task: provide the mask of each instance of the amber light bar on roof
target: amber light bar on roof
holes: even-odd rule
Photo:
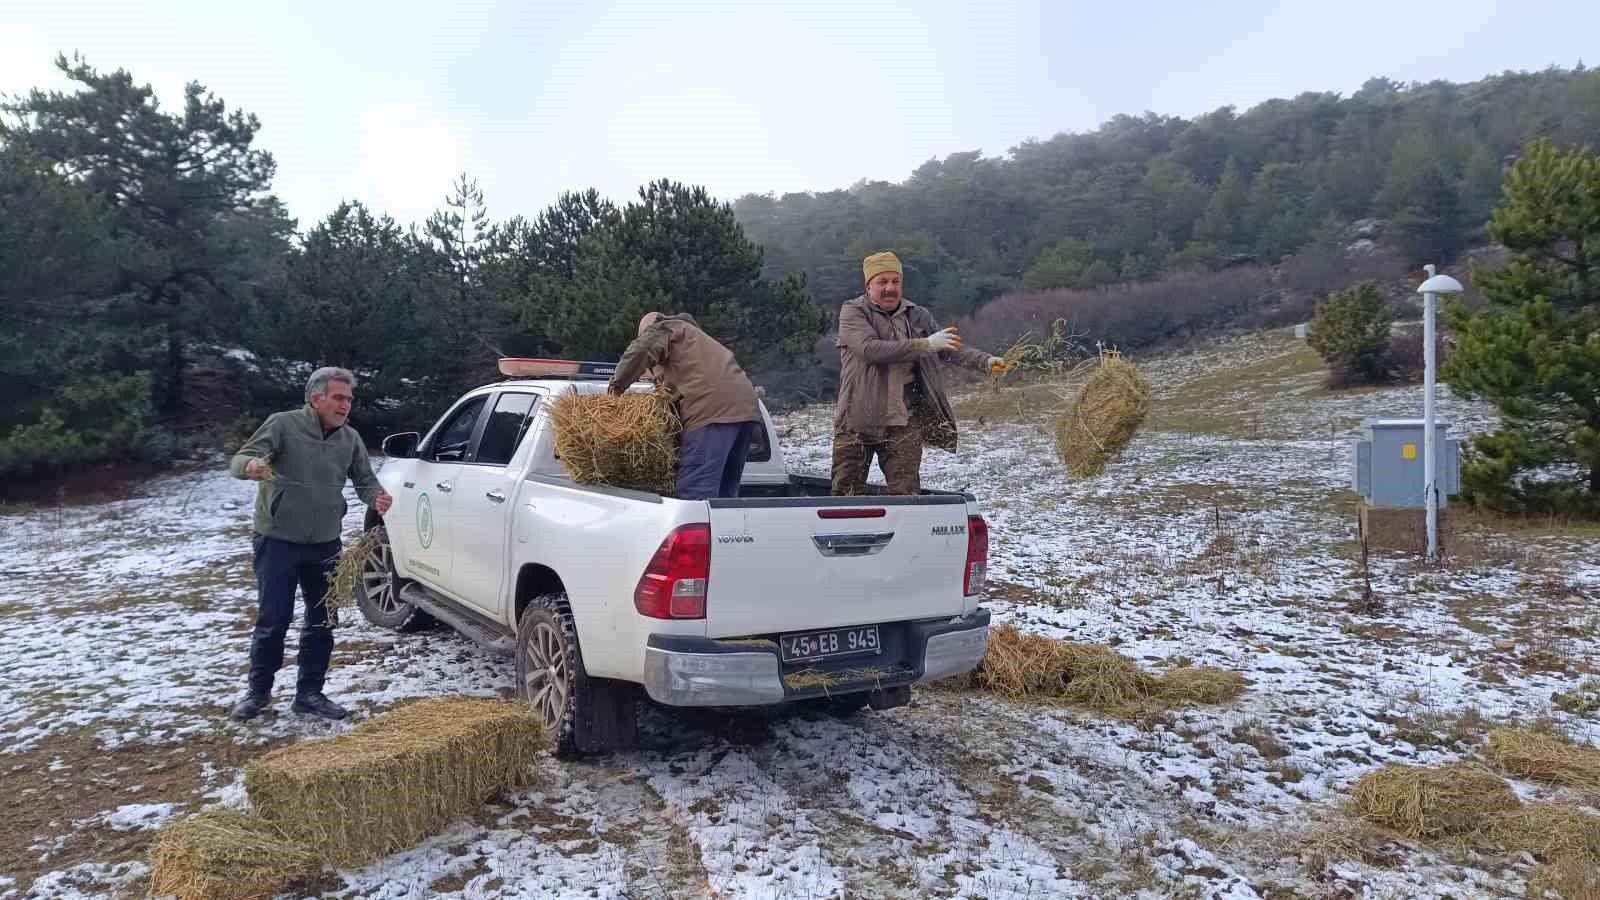
[[[501,358],[498,362],[499,371],[507,377],[524,378],[551,377],[555,378],[608,377],[616,371],[615,363],[535,358]]]

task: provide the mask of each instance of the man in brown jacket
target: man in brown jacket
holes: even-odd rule
[[[676,498],[690,500],[737,496],[753,432],[761,420],[757,393],[730,350],[703,332],[688,313],[668,316],[653,311],[640,319],[638,335],[622,356],[608,387],[612,393],[621,394],[647,369],[656,368],[658,381],[674,391],[682,425]]]
[[[959,364],[983,373],[1010,368],[1004,360],[975,349],[964,349],[954,327],[941,329],[930,312],[902,297],[902,266],[893,252],[885,251],[864,258],[865,294],[845,303],[840,312],[838,343],[841,353],[841,380],[834,418],[832,494],[853,495],[865,493],[866,479],[874,455],[886,480],[889,495],[920,494],[920,463],[924,444],[953,452],[958,444],[954,415],[945,391],[942,369],[945,364]]]

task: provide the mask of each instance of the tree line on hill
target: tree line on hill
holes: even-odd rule
[[[823,400],[830,390],[828,326],[839,303],[860,292],[860,257],[890,247],[906,262],[908,294],[992,349],[1063,318],[1092,339],[1134,348],[1223,326],[1297,320],[1315,296],[1427,261],[1446,262],[1489,235],[1484,226],[1501,199],[1505,166],[1536,136],[1566,148],[1600,139],[1600,74],[1581,67],[1494,76],[1471,84],[1370,82],[1350,97],[1318,93],[1195,117],[1119,116],[1094,131],[1023,143],[998,159],[964,152],[922,165],[903,184],[861,183],[847,190],[718,201],[701,188],[660,179],[620,205],[591,190],[573,190],[533,217],[492,218],[478,184],[464,174],[426,222],[409,226],[353,201],[302,227],[271,192],[275,161],[255,140],[261,123],[192,83],[171,113],[128,73],[59,58],[73,91],[31,91],[0,102],[0,422],[0,481],[98,461],[169,459],[297,400],[307,365],[337,362],[362,375],[361,404],[352,420],[371,438],[424,423],[461,390],[491,378],[499,355],[616,357],[646,309],[689,311],[776,392]],[[1549,278],[1528,276],[1517,290],[1548,290]]]

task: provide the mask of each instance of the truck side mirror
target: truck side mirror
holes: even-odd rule
[[[419,432],[405,432],[390,435],[383,440],[381,447],[385,456],[393,458],[409,458],[414,456],[421,436]]]

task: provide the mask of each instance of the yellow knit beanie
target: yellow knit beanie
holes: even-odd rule
[[[891,251],[884,251],[863,258],[864,282],[870,282],[875,275],[886,272],[893,272],[903,276],[902,266],[896,255]]]

